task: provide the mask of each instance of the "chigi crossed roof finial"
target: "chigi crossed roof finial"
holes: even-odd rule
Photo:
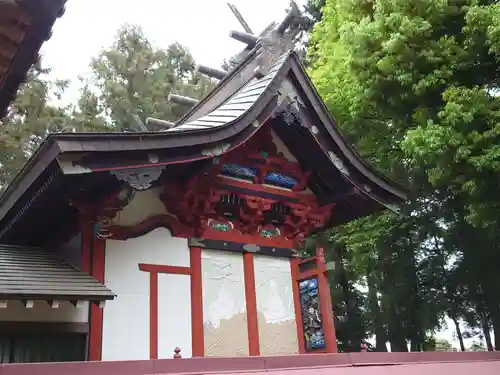
[[[256,47],[260,49],[258,58],[260,63],[254,72],[254,76],[259,78],[265,75],[283,53],[293,49],[295,38],[300,30],[296,26],[296,21],[301,17],[300,12],[295,2],[292,2],[292,6],[283,20],[275,27],[270,28],[270,30],[266,31],[259,37],[249,33],[243,32],[231,31],[230,36],[235,39],[247,44],[247,46],[252,48]]]
[[[276,62],[282,54],[293,49],[295,39],[300,30],[296,27],[297,21],[301,16],[299,9],[295,2],[292,2],[291,8],[283,20],[277,25],[275,21],[269,25],[258,35],[255,35],[250,27],[234,4],[227,3],[229,7],[242,26],[245,31],[230,31],[230,37],[247,45],[241,53],[236,56],[236,62],[240,63],[252,50],[257,49],[257,58],[258,64],[253,73],[254,78],[262,78]],[[211,78],[221,80],[227,76],[227,72],[214,68],[203,65],[198,65],[197,70],[201,73]],[[195,106],[199,101],[195,99],[171,93],[168,97],[168,100],[187,107]],[[152,125],[156,125],[163,128],[172,126],[168,123],[160,123],[152,118],[148,118],[148,123]]]

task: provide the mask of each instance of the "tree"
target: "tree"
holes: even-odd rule
[[[471,351],[476,352],[480,352],[488,350],[480,343],[475,342],[471,345],[470,350]]]
[[[171,121],[177,121],[187,109],[166,100],[169,92],[197,98],[203,97],[213,86],[212,81],[196,72],[194,60],[187,49],[177,43],[173,43],[165,50],[155,48],[147,39],[140,27],[128,25],[121,28],[112,46],[102,51],[91,63],[92,75],[83,90],[75,115],[79,120],[100,127],[107,122],[110,131],[134,131],[134,114],[143,120],[149,116]]]
[[[26,161],[50,132],[72,131],[76,130],[71,122],[68,108],[58,106],[55,100],[60,99],[68,85],[68,81],[54,80],[50,78],[50,69],[44,68],[41,57],[37,63],[32,66],[28,72],[25,83],[20,87],[15,100],[9,107],[5,117],[0,120],[0,191],[7,187]]]
[[[492,291],[499,287],[493,264],[498,264],[499,200],[494,192],[499,185],[498,120],[499,99],[497,95],[500,21],[500,5],[494,1],[381,0],[367,1],[327,0],[321,21],[314,29],[309,55],[314,63],[310,70],[314,82],[346,135],[362,155],[412,190],[412,198],[398,216],[388,212],[350,224],[340,231],[348,241],[349,250],[357,253],[370,249],[372,262],[381,271],[381,307],[388,323],[387,331],[392,348],[404,351],[406,341],[411,341],[413,351],[422,346],[425,332],[440,327],[444,313],[452,313],[451,304],[458,294],[455,290],[466,293],[468,300],[453,312],[457,319],[476,311],[474,319],[488,333],[490,324],[500,332],[499,296]],[[433,238],[438,238],[437,255],[431,245]],[[457,272],[453,284],[448,276],[461,269],[466,272]]]
[[[452,351],[453,348],[451,344],[445,339],[436,339],[435,342],[435,351],[445,352],[449,352]]]
[[[149,116],[174,121],[178,119],[187,109],[168,101],[167,97],[170,92],[200,98],[213,87],[213,82],[195,72],[193,59],[185,47],[173,42],[166,50],[154,48],[138,26],[124,26],[119,32],[112,46],[99,54],[91,63],[92,76],[84,84],[77,103],[63,107],[57,104],[70,82],[50,79],[50,69],[43,68],[41,60],[30,69],[25,84],[20,88],[17,98],[11,106],[5,118],[1,120],[0,147],[0,190],[5,188],[14,177],[28,158],[46,137],[50,132],[109,131],[134,131],[132,115],[137,115],[143,120]]]

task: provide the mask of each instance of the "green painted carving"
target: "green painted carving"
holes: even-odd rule
[[[279,236],[279,231],[276,229],[262,229],[260,232],[260,236],[264,238],[270,238],[274,237]]]
[[[212,228],[215,230],[223,232],[228,232],[232,229],[230,224],[226,223],[211,223]]]

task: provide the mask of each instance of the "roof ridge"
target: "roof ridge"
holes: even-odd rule
[[[250,63],[257,57],[256,53],[259,47],[260,46],[256,45],[241,62],[230,71],[228,73],[223,79],[219,81],[217,85],[208,93],[195,105],[188,110],[180,119],[176,121],[174,127],[182,124],[186,122],[189,117],[193,115],[196,111],[202,108],[212,97],[223,89],[227,84],[231,82],[236,75],[240,72]],[[235,91],[238,91],[238,87]]]

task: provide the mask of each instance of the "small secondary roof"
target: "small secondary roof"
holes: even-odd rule
[[[50,253],[38,248],[0,245],[0,300],[45,300],[90,301],[95,302],[115,299],[114,293],[88,274],[79,271]]]

